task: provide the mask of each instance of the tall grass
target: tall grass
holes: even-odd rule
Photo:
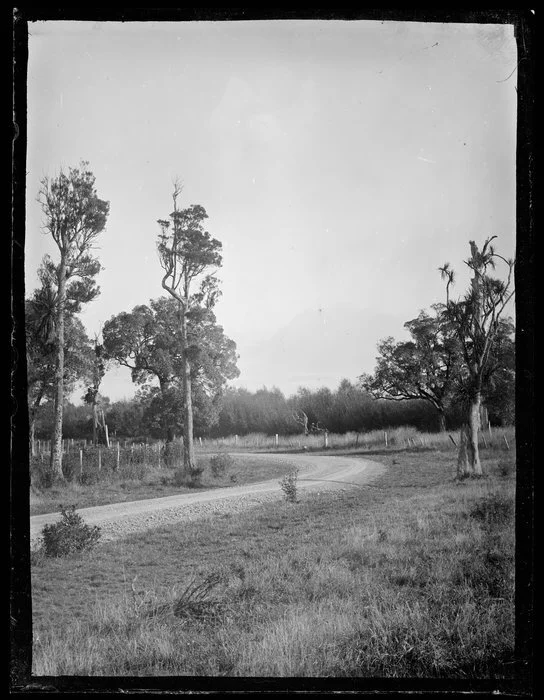
[[[216,517],[179,527],[164,528],[117,543],[106,544],[90,555],[73,557],[70,574],[56,562],[38,561],[32,573],[35,621],[34,672],[39,675],[139,675],[328,676],[499,678],[511,675],[514,637],[514,472],[499,468],[497,458],[487,462],[488,479],[459,483],[453,480],[451,452],[411,451],[382,457],[390,467],[370,488],[309,495],[296,506],[280,501],[231,517]],[[216,576],[217,585],[209,590],[200,607],[179,615],[179,595],[196,574]],[[135,592],[130,584],[138,574]]]
[[[453,439],[457,444],[459,431],[448,431],[440,433],[421,433],[411,425],[366,432],[348,432],[344,434],[327,433],[327,447],[331,449],[379,449],[388,447],[409,449],[413,448],[454,449]],[[233,452],[237,449],[246,450],[325,450],[325,434],[277,436],[260,433],[253,433],[242,436],[231,436],[223,438],[205,438],[196,447],[205,450],[213,449],[218,450],[227,449]],[[514,447],[514,427],[502,427],[480,432],[480,445],[481,449],[496,448],[506,449],[505,436],[509,447]]]

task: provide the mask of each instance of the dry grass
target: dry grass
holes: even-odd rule
[[[366,432],[348,432],[344,434],[327,434],[328,449],[383,449],[387,447],[408,449],[415,448],[440,449],[453,449],[450,435],[457,441],[459,431],[448,431],[440,433],[421,433],[414,427],[405,426],[394,428],[388,428]],[[202,450],[275,450],[282,451],[321,450],[325,448],[325,437],[323,433],[305,436],[301,435],[278,436],[277,441],[275,436],[261,433],[255,433],[242,436],[232,436],[224,438],[202,440]],[[482,431],[480,437],[480,445],[482,449],[505,449],[504,437],[512,447],[514,443],[514,427],[503,428],[493,428],[491,432]]]
[[[34,673],[40,675],[175,675],[500,678],[510,675],[513,651],[514,473],[506,467],[503,453],[485,454],[488,478],[460,483],[454,481],[455,465],[451,452],[402,452],[372,457],[384,461],[390,468],[368,488],[307,495],[297,505],[279,501],[233,516],[215,515],[200,522],[157,530],[119,542],[101,545],[92,553],[57,561],[35,558],[33,567]],[[212,574],[215,581],[194,609],[176,605],[190,581],[203,581]]]

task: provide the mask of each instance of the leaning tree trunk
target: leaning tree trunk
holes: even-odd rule
[[[445,413],[443,409],[437,409],[438,411],[438,418],[439,432],[445,432],[447,429]]]
[[[186,476],[192,477],[195,470],[195,457],[193,437],[193,414],[192,401],[191,368],[188,355],[187,322],[185,311],[182,309],[181,318],[181,323],[182,345],[184,354],[182,375],[183,385],[184,416],[183,437],[184,472]]]
[[[62,468],[62,439],[63,417],[64,389],[64,313],[66,274],[66,268],[62,263],[59,272],[57,331],[57,337],[54,398],[54,424],[51,442],[50,475],[53,481],[64,480]]]
[[[478,391],[470,400],[467,410],[466,421],[461,428],[459,451],[458,451],[457,474],[458,478],[463,478],[482,475],[482,468],[479,453],[478,439],[480,424],[480,417],[481,395]]]

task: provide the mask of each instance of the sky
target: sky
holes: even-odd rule
[[[111,316],[165,294],[156,249],[158,220],[169,217],[173,179],[179,177],[184,185],[179,207],[201,204],[208,213],[207,230],[223,244],[222,297],[216,309],[217,320],[238,346],[240,377],[232,383],[252,390],[273,384],[289,395],[301,385],[335,387],[341,379],[372,371],[377,340],[387,335],[403,338],[403,323],[445,297],[438,267],[448,260],[459,274],[456,289],[461,296],[468,280],[468,241],[497,235],[497,250],[506,257],[515,256],[516,192],[516,46],[512,25],[322,20],[266,20],[234,22],[33,22],[29,24],[26,263],[26,295],[37,286],[36,271],[45,252],[59,258],[52,241],[42,230],[43,217],[36,199],[42,178],[86,160],[96,177],[97,194],[110,202],[110,216],[95,250],[103,266],[98,279],[102,294],[80,314],[91,338]],[[114,401],[135,393],[128,370],[116,369],[107,373],[101,390]]]

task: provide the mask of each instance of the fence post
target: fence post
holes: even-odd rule
[[[324,447],[327,448],[328,448],[328,431],[325,431],[324,436]]]
[[[117,472],[119,470],[120,462],[120,447],[119,442],[117,442],[116,459],[116,468]]]
[[[201,437],[197,438],[199,439],[199,444],[201,448],[202,446],[202,439]]]
[[[100,473],[101,469],[101,450],[99,447],[98,452],[98,470]]]
[[[238,435],[235,435],[235,445],[237,445],[238,439]]]
[[[79,451],[79,480],[81,480],[83,471],[83,451],[81,448]]]
[[[278,447],[279,443],[279,438],[278,434],[275,434],[275,447]]]
[[[385,447],[389,446],[388,445],[388,438],[387,433],[388,432],[384,431],[384,439]]]

